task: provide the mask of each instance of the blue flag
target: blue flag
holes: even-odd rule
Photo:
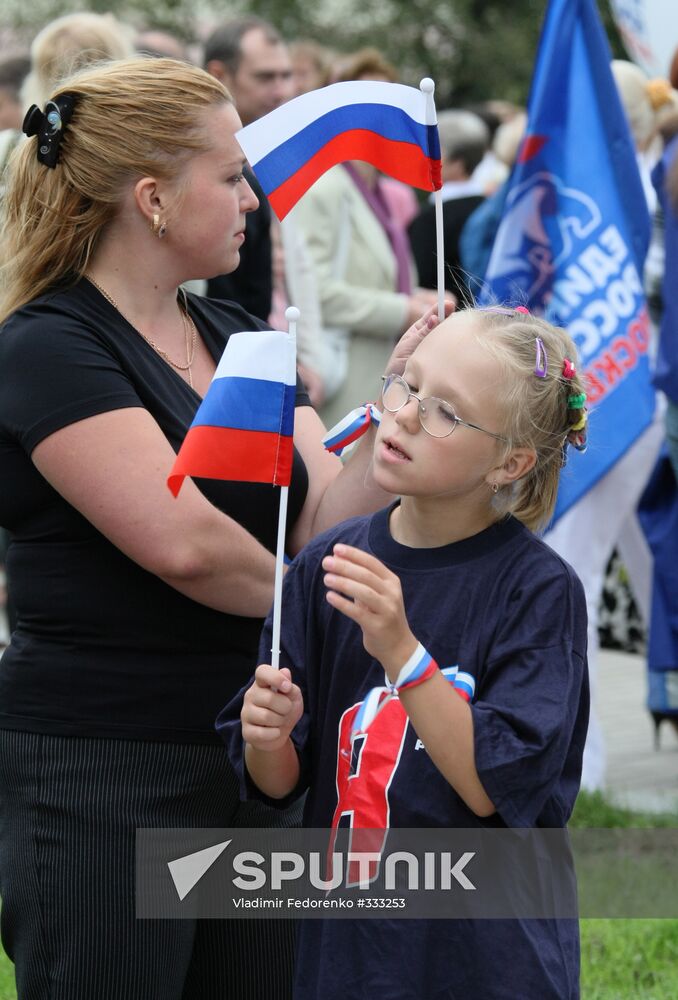
[[[569,462],[563,473],[553,522],[577,502],[621,457],[652,420],[655,404],[647,355],[650,331],[641,278],[650,229],[650,221],[629,129],[611,72],[609,47],[593,0],[551,0],[543,27],[529,99],[527,132],[510,180],[505,206],[488,267],[481,301],[522,304],[556,324],[567,327],[578,348],[585,375],[590,416],[588,451]]]

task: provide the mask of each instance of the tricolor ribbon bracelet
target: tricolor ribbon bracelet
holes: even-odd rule
[[[323,438],[323,444],[325,449],[340,456],[343,450],[367,432],[372,424],[379,426],[381,419],[381,413],[374,403],[367,403],[354,409],[338,422]]]
[[[401,691],[410,689],[430,679],[439,669],[436,662],[420,642],[414,652],[401,669],[395,682],[389,683],[385,686],[372,688],[366,696],[355,718],[353,725],[353,733],[366,731],[379,713]]]

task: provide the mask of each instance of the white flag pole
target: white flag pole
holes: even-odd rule
[[[443,211],[442,194],[440,189],[434,192],[436,239],[437,269],[438,313],[439,322],[445,318],[444,251]],[[425,120],[427,126],[437,126],[437,117],[434,98],[435,83],[431,78],[425,78],[420,81],[420,88],[425,98]]]
[[[279,669],[281,620],[282,593],[285,547],[286,525],[288,498],[288,487],[281,485],[276,553],[272,633],[271,664],[275,669]],[[284,314],[288,324],[288,334],[294,339],[296,356],[296,327],[301,313],[297,307],[289,306]]]

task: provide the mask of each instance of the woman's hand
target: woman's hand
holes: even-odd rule
[[[257,750],[270,752],[282,749],[303,713],[303,699],[300,688],[292,682],[290,671],[286,668],[278,670],[268,664],[261,664],[256,669],[253,683],[244,696],[241,718],[243,740]]]
[[[394,682],[403,666],[414,652],[418,644],[407,622],[399,578],[375,557],[354,547],[339,544],[334,546],[333,555],[325,557],[322,564],[326,574],[324,581],[328,589],[326,596],[327,602],[358,624],[363,631],[363,643],[367,652],[381,663],[390,680]]]
[[[408,300],[408,312],[405,321],[405,323],[408,328],[414,324],[421,316],[425,312],[432,308],[437,310],[438,300],[438,295],[437,290],[421,288],[416,288]],[[445,316],[449,315],[457,308],[457,302],[456,297],[445,290],[444,295],[444,308]]]
[[[437,304],[428,306],[423,314],[418,317],[400,338],[396,344],[387,364],[384,374],[403,374],[408,359],[427,334],[439,324],[437,312]],[[456,308],[455,302],[448,296],[445,303],[446,316],[450,315]]]

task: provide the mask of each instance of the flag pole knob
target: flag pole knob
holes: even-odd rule
[[[426,77],[421,80],[419,86],[425,101],[425,118],[426,124],[435,126],[437,122],[437,118],[434,97],[435,86],[434,81],[430,78]]]
[[[295,323],[299,321],[300,315],[300,311],[297,307],[293,306],[289,306],[285,312],[285,317],[288,323]]]

